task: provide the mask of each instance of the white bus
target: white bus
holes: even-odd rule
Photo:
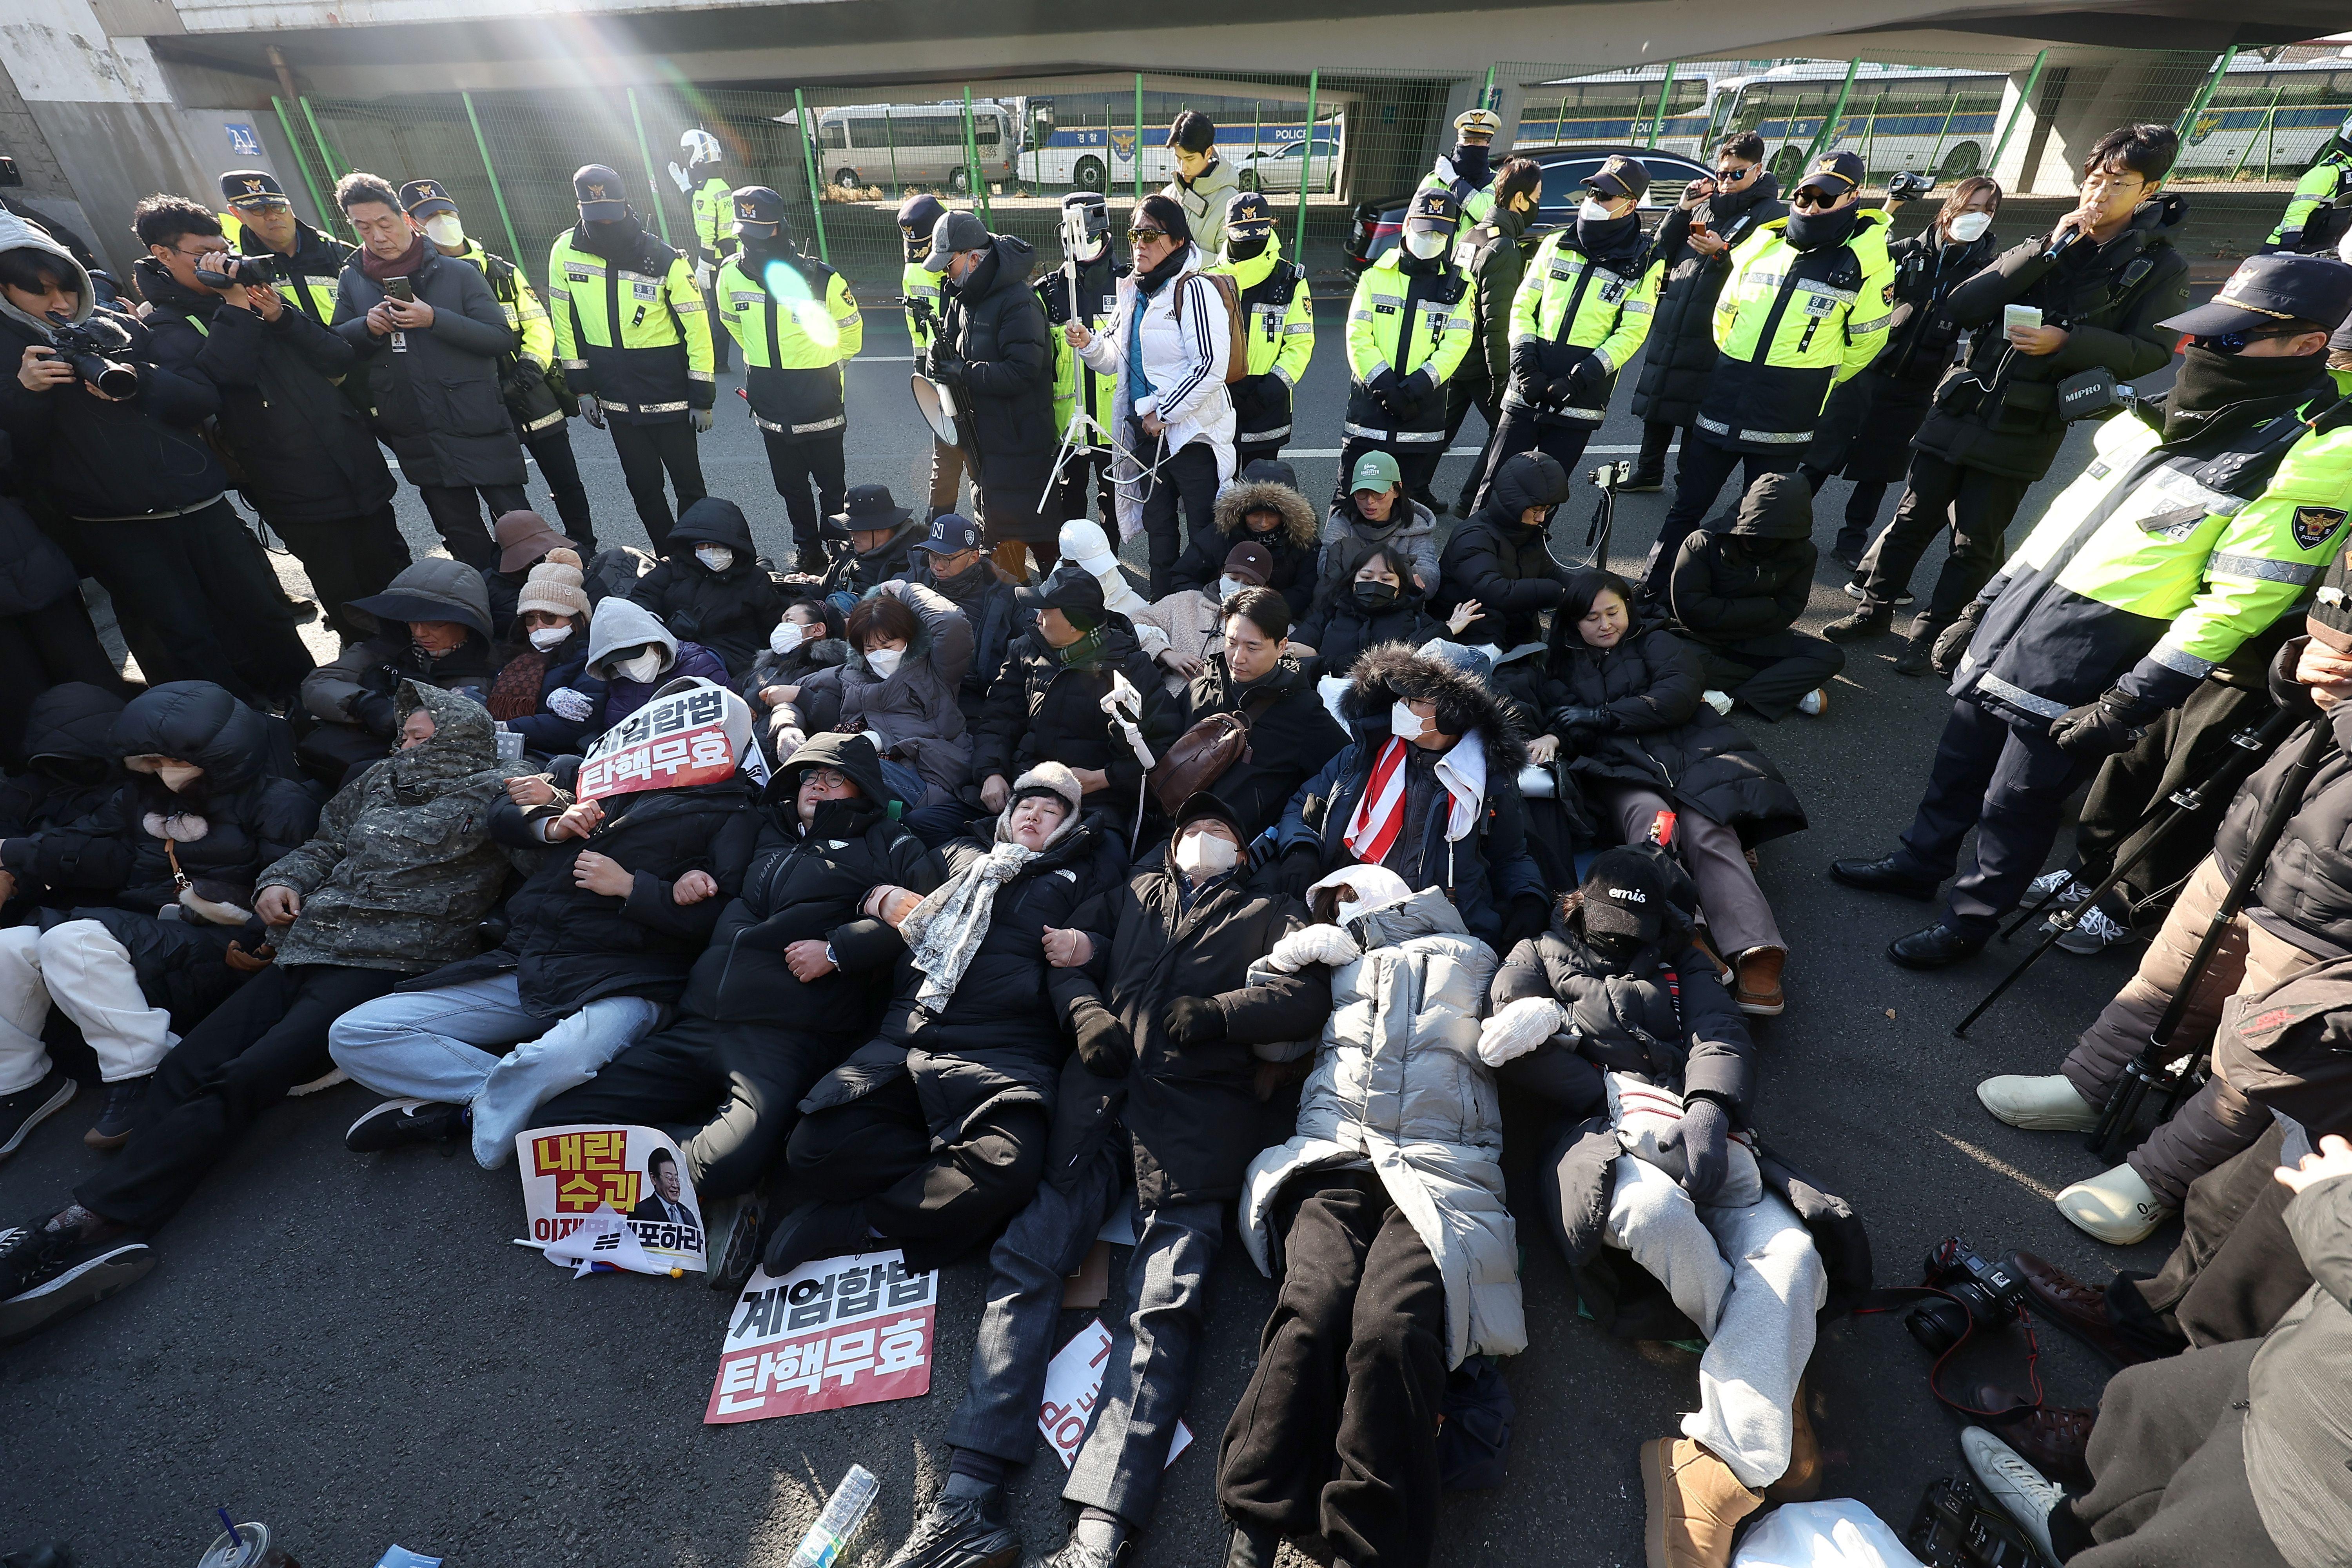
[[[828,183],[847,187],[944,186],[961,193],[968,188],[965,106],[960,100],[928,103],[850,105],[815,110],[820,177]],[[1022,142],[1020,120],[1013,110],[993,100],[974,100],[971,106],[971,152],[976,155],[982,183],[1007,185],[1014,179]],[[795,123],[794,112],[775,117],[785,123]]]

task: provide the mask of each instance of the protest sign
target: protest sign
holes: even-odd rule
[[[1073,1467],[1098,1402],[1114,1339],[1102,1322],[1091,1320],[1049,1363],[1039,1424],[1048,1444],[1067,1468]],[[1166,1463],[1171,1464],[1193,1439],[1188,1426],[1178,1422]]]
[[[726,693],[717,686],[704,685],[656,698],[608,731],[590,748],[578,772],[575,795],[583,801],[647,790],[691,786],[724,781],[736,771],[735,754],[725,732]]]
[[[646,1272],[667,1273],[675,1268],[702,1271],[706,1267],[706,1237],[698,1204],[675,1143],[652,1127],[574,1124],[528,1131],[516,1136],[517,1164],[523,1186],[530,1241],[542,1247],[563,1241],[606,1205],[620,1216],[640,1248]],[[608,1250],[595,1256],[625,1268],[638,1265]],[[570,1265],[579,1258],[554,1258]]]
[[[809,1261],[780,1279],[756,1269],[740,1295],[706,1413],[706,1424],[729,1424],[919,1396],[928,1393],[937,1299],[936,1275],[907,1270],[901,1250],[890,1250]]]

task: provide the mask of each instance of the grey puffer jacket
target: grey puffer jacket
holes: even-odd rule
[[[974,642],[966,613],[941,594],[910,582],[894,579],[875,591],[899,598],[914,610],[924,625],[910,643],[898,669],[886,679],[876,675],[863,652],[853,648],[838,674],[841,728],[880,733],[885,755],[908,762],[944,799],[970,780],[972,743],[958,698],[960,686],[973,658]]]
[[[2244,1460],[2257,1510],[2279,1554],[2295,1568],[2334,1568],[2347,1561],[2344,1543],[2352,1538],[2352,1428],[2343,1395],[2343,1371],[2352,1352],[2352,1180],[2339,1176],[2311,1184],[2289,1202],[2283,1218],[2315,1283],[2262,1342],[2249,1370],[2242,1444]]]
[[[1347,927],[1364,955],[1332,972],[1332,1009],[1300,1100],[1297,1135],[1251,1162],[1240,1203],[1244,1240],[1262,1271],[1273,1274],[1281,1240],[1272,1218],[1281,1188],[1296,1174],[1349,1169],[1372,1169],[1440,1267],[1445,1286],[1449,1367],[1472,1354],[1513,1355],[1527,1348],[1515,1221],[1507,1205],[1500,1160],[1504,1130],[1495,1081],[1476,1052],[1486,991],[1498,963],[1493,950],[1468,933],[1457,912],[1438,889],[1425,889],[1357,916]],[[1278,948],[1250,972],[1254,985],[1272,978],[1285,968]],[[1296,1057],[1303,1044],[1257,1048],[1271,1060]]]

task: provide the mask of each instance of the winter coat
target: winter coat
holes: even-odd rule
[[[1712,258],[1701,255],[1686,242],[1693,222],[1702,223],[1734,247],[1762,225],[1788,215],[1773,175],[1760,170],[1739,192],[1717,194],[1687,212],[1677,205],[1662,219],[1652,239],[1652,256],[1666,267],[1645,350],[1641,377],[1631,404],[1634,416],[1646,421],[1688,427],[1696,419],[1718,355],[1711,324],[1716,302],[1730,273],[1729,251]]]
[[[404,568],[386,590],[446,607],[446,620],[467,627],[467,636],[457,647],[435,656],[415,647],[404,623],[378,624],[374,634],[347,646],[335,660],[313,669],[303,679],[299,694],[305,710],[321,721],[361,726],[387,742],[398,731],[391,704],[401,680],[410,679],[447,690],[469,688],[488,693],[498,664],[490,638],[487,595],[478,570],[443,557],[427,557]],[[377,624],[368,611],[351,612],[362,625]]]
[[[1214,532],[1193,540],[1173,567],[1170,579],[1172,591],[1205,588],[1222,577],[1225,557],[1234,546],[1247,542],[1266,548],[1274,563],[1267,585],[1284,596],[1295,619],[1304,619],[1316,597],[1318,562],[1318,522],[1312,508],[1296,489],[1281,484],[1238,480],[1221,490],[1213,507]],[[1283,521],[1264,536],[1248,531],[1244,520],[1250,509],[1277,510]]]
[[[216,885],[247,909],[257,873],[310,838],[319,820],[319,805],[300,784],[270,773],[269,720],[211,682],[182,680],[152,688],[122,710],[110,729],[107,748],[117,759],[163,755],[200,766],[205,771],[185,792],[170,792],[154,773],[141,768],[103,803],[76,821],[0,844],[0,862],[25,891],[45,887],[103,889],[118,908],[148,915],[179,901],[172,861],[189,878]]]
[[[603,731],[600,716],[607,700],[607,683],[588,672],[584,634],[577,632],[545,657],[539,681],[536,710],[505,721],[508,729],[522,735],[527,752],[541,758],[583,753]]]
[[[1119,886],[1130,868],[1122,826],[1091,811],[999,889],[993,900],[988,930],[950,997],[936,1014],[916,1001],[924,976],[909,963],[901,963],[895,994],[879,1033],[818,1083],[799,1108],[809,1113],[852,1102],[907,1074],[912,1078],[935,1147],[959,1142],[973,1121],[1012,1104],[1050,1108],[1072,1037],[1066,1021],[1071,1002],[1094,991],[1080,969],[1053,967],[1045,962],[1041,937],[1046,928],[1069,929],[1080,907]],[[986,845],[960,839],[938,852],[950,878],[985,857]]]
[[[1015,588],[984,554],[957,577],[941,580],[931,568],[938,557],[928,552],[917,552],[903,578],[940,594],[963,611],[971,631],[975,653],[958,689],[958,700],[969,727],[977,731],[992,687],[1003,669],[1010,645],[1029,618],[1015,603]]]
[[[1139,637],[1148,629],[1165,641],[1168,651],[1204,663],[1223,648],[1223,622],[1220,601],[1208,589],[1171,593],[1131,614]],[[1181,697],[1188,686],[1185,678],[1160,664],[1159,682],[1172,695]]]
[[[1139,1209],[1192,1202],[1226,1203],[1239,1194],[1247,1165],[1261,1148],[1253,1046],[1315,1037],[1330,1012],[1330,971],[1319,965],[1253,984],[1249,966],[1304,921],[1304,905],[1250,878],[1247,862],[1196,889],[1187,908],[1177,888],[1181,875],[1165,851],[1150,867],[1073,917],[1093,942],[1093,958],[1080,969],[1104,1006],[1126,1026],[1133,1045],[1134,1063],[1122,1079],[1097,1077],[1075,1053],[1064,1065],[1046,1167],[1047,1183],[1065,1181],[1107,1144],[1123,1144],[1131,1155]],[[1165,1031],[1165,1012],[1179,996],[1213,1001],[1224,1019],[1226,1035],[1216,1041],[1179,1046]]]
[[[2103,245],[2077,241],[2055,263],[2046,259],[2047,237],[2034,237],[2013,247],[1946,295],[1949,319],[1972,331],[1968,361],[1947,375],[1935,394],[1935,407],[1914,442],[1916,447],[1960,466],[2032,481],[2044,476],[2064,439],[2067,426],[2057,409],[2057,382],[2102,365],[2125,383],[2169,364],[2178,334],[2158,325],[2186,309],[2189,265],[2176,247],[2188,215],[2184,197],[2168,193],[2140,206],[2125,230]],[[2055,353],[2032,356],[2013,352],[2000,327],[2005,307],[2012,302],[2039,305],[2046,325],[2065,327],[2070,338]]]
[[[734,502],[706,496],[687,506],[672,529],[668,553],[629,590],[629,599],[656,615],[676,637],[709,648],[731,670],[747,669],[781,618],[784,601],[772,578],[758,561],[748,521]],[[712,573],[692,552],[698,543],[730,548],[734,557],[725,573]]]
[[[99,808],[121,788],[126,777],[118,753],[108,744],[111,728],[126,704],[120,695],[87,682],[67,682],[50,688],[31,700],[21,750],[26,770],[0,781],[0,839],[11,838],[72,823]]]
[[[1265,676],[1245,685],[1234,679],[1222,650],[1212,655],[1184,690],[1179,735],[1215,713],[1238,713],[1250,723],[1248,753],[1206,787],[1242,820],[1246,842],[1276,824],[1302,784],[1320,771],[1348,742],[1348,735],[1325,707],[1317,691],[1314,676],[1286,654]]]
[[[1557,641],[1544,689],[1546,714],[1561,706],[1605,709],[1616,726],[1588,750],[1563,754],[1574,777],[1588,786],[1626,784],[1654,790],[1716,822],[1733,827],[1749,847],[1809,826],[1803,808],[1780,771],[1751,740],[1703,702],[1704,677],[1695,648],[1656,621],[1637,621],[1612,648],[1587,646],[1571,629]]]
[[[708,949],[693,966],[680,1006],[687,1015],[740,1025],[790,1029],[845,1041],[871,1035],[889,997],[894,965],[907,952],[898,931],[879,919],[860,915],[858,907],[874,887],[895,884],[926,895],[942,880],[940,862],[887,811],[889,794],[872,744],[855,735],[819,732],[779,768],[759,801],[757,846],[740,893],[722,911]],[[837,768],[858,784],[858,797],[824,804],[803,830],[794,803],[800,773],[815,765]],[[783,957],[787,947],[801,940],[824,940],[834,947],[838,968],[805,984],[793,974]]]
[[[604,709],[595,728],[599,734],[643,707],[661,685],[688,676],[727,685],[730,679],[726,667],[716,655],[697,643],[682,641],[655,616],[633,599],[620,599],[604,614],[592,619],[586,668],[604,681]],[[625,649],[657,644],[669,650],[670,662],[649,681],[635,681],[619,674],[607,664],[610,657]]]
[[[523,485],[525,467],[501,388],[500,362],[521,343],[481,271],[461,258],[445,257],[420,237],[425,258],[408,279],[415,298],[436,310],[430,327],[380,339],[371,333],[364,317],[386,297],[383,283],[365,275],[360,252],[346,265],[339,282],[335,330],[359,356],[375,413],[374,430],[399,460],[404,477],[417,486]]]
[[[1443,591],[1442,565],[1433,512],[1407,494],[1398,497],[1386,523],[1375,524],[1361,517],[1350,494],[1337,500],[1322,525],[1318,597],[1343,588],[1349,561],[1360,561],[1362,549],[1385,543],[1400,552],[1410,563],[1411,574],[1425,580],[1425,593],[1433,598]]]
[[[1237,419],[1223,379],[1233,339],[1222,291],[1202,275],[1211,264],[1211,256],[1190,249],[1178,273],[1147,294],[1132,271],[1119,278],[1112,322],[1078,351],[1086,363],[1100,374],[1115,376],[1113,431],[1124,446],[1141,440],[1138,422],[1148,412],[1166,423],[1165,447],[1171,453],[1196,443],[1206,445],[1214,458],[1219,485],[1233,479],[1238,463],[1234,440]],[[1142,484],[1121,483],[1115,503],[1121,534],[1129,537],[1142,529]],[[1151,387],[1147,395],[1133,383],[1130,343],[1139,344],[1139,357]],[[1117,474],[1133,468],[1132,460],[1114,459]]]
[[[907,648],[898,668],[887,679],[876,677],[863,652],[853,648],[838,675],[842,728],[882,734],[884,753],[908,762],[941,796],[952,796],[971,777],[972,743],[957,695],[974,652],[971,626],[962,610],[937,592],[903,581],[894,581],[877,591],[902,599],[923,623]]]
[[[915,546],[928,536],[928,525],[916,516],[911,516],[873,550],[856,553],[844,588],[853,595],[861,596],[886,582],[908,576],[911,571]]]
[[[215,387],[220,397],[217,433],[237,459],[239,487],[266,519],[275,522],[312,523],[361,519],[391,500],[397,489],[365,417],[337,390],[336,382],[353,372],[357,359],[348,342],[289,301],[273,323],[249,310],[230,307],[219,291],[184,288],[150,257],[136,265],[140,287],[155,308],[146,319],[157,363]]]
[[[961,401],[966,408],[982,491],[1024,500],[1006,508],[1009,513],[1028,512],[1044,490],[1061,434],[1053,418],[1052,401],[1055,354],[1045,310],[1028,281],[1035,253],[1028,243],[1009,234],[992,240],[991,253],[960,287],[941,280],[942,315],[936,345],[966,362]],[[1050,539],[1057,523],[1047,523],[1041,537]]]
[[[1556,461],[1539,452],[1505,461],[1490,484],[1485,503],[1451,535],[1444,549],[1436,609],[1443,616],[1465,601],[1477,600],[1482,611],[1457,640],[1468,645],[1490,645],[1505,648],[1540,639],[1540,616],[1559,603],[1571,574],[1549,553],[1545,528],[1524,526],[1519,520],[1528,507],[1557,503],[1566,493],[1566,476]]]
[[[839,722],[839,689],[837,672],[848,657],[848,644],[841,638],[824,637],[797,646],[791,654],[780,656],[764,647],[754,658],[750,674],[736,688],[758,714],[766,714],[769,708],[759,694],[768,687],[778,685],[801,687],[801,700],[795,706],[806,734],[832,729]],[[827,675],[827,681],[822,686],[812,685],[812,676]]]
[[[1490,686],[1444,662],[1419,657],[1404,647],[1376,647],[1357,662],[1339,707],[1348,724],[1351,741],[1287,801],[1276,832],[1277,854],[1311,846],[1327,869],[1357,862],[1344,837],[1391,733],[1391,709],[1400,700],[1430,700],[1474,720],[1462,734],[1484,746],[1486,780],[1475,825],[1458,840],[1448,837],[1452,796],[1441,780],[1430,794],[1429,816],[1422,826],[1420,864],[1412,868],[1393,867],[1413,889],[1436,888],[1453,902],[1468,931],[1491,946],[1502,944],[1507,914],[1518,900],[1546,900],[1541,877],[1525,847],[1525,808],[1516,782],[1528,756],[1522,733]],[[1540,907],[1523,914],[1530,928],[1540,916]]]
[[[401,720],[421,708],[436,721],[433,738],[372,765],[329,801],[311,839],[261,871],[256,889],[282,885],[301,897],[301,907],[291,927],[271,937],[282,964],[321,963],[411,973],[472,956],[479,950],[478,923],[499,897],[513,862],[489,833],[490,810],[505,799],[505,780],[526,770],[497,760],[489,715],[480,705],[429,686],[404,680],[398,697]]]
[[[2352,704],[2340,703],[2322,713],[2311,700],[2310,689],[2292,680],[2306,638],[2288,641],[2272,668],[2272,689],[2282,709],[2305,713],[2306,721],[2281,743],[2230,801],[2216,836],[2213,856],[2223,878],[2234,879],[2242,868],[2266,810],[2286,783],[2316,723],[2328,724],[2337,741],[2311,775],[2248,897],[2245,914],[2300,949],[2334,955],[2352,953]]]
[[[1812,512],[1809,489],[1798,475],[1776,475],[1740,498],[1734,512],[1716,519],[1685,538],[1668,580],[1668,606],[1679,629],[1702,643],[1729,644],[1783,631],[1793,626],[1809,603],[1818,549],[1811,540]]]
[[[1950,240],[1932,223],[1927,230],[1887,246],[1895,268],[1894,308],[1886,342],[1872,364],[1832,389],[1806,454],[1806,467],[1859,482],[1895,483],[1907,475],[1911,443],[1925,419],[1934,389],[1957,355],[1962,330],[1950,315],[1948,295],[1956,286],[1978,273],[1993,258],[1995,241],[1990,233],[1966,244]]]
[[[1164,752],[1181,731],[1179,708],[1142,651],[1126,617],[1109,615],[1097,634],[1060,650],[1049,646],[1034,624],[1014,640],[975,736],[971,775],[977,784],[996,773],[1011,783],[1040,761],[1058,762],[1068,767],[1107,771],[1110,784],[1087,801],[1118,817],[1123,830],[1129,826],[1145,770],[1124,735],[1099,706],[1116,674],[1123,674],[1143,700],[1140,732],[1155,756]]]
[[[2347,1436],[2342,1395],[2343,1370],[2352,1351],[2352,1183],[2339,1176],[2314,1184],[2290,1200],[2284,1213],[2284,1225],[2315,1282],[2266,1336],[2248,1369],[2242,1459],[2256,1509],[2278,1556],[2300,1568],[2341,1563],[2346,1540],[2352,1537],[2352,1495],[2345,1479],[2352,1466],[2352,1437]]]
[[[1376,609],[1369,609],[1355,599],[1352,583],[1341,583],[1293,634],[1294,640],[1315,649],[1314,673],[1319,678],[1348,676],[1366,649],[1380,644],[1399,644],[1415,649],[1433,638],[1451,637],[1445,624],[1429,613],[1426,597],[1408,580],[1392,601]]]
[[[1467,934],[1455,910],[1434,889],[1424,889],[1348,922],[1364,955],[1331,973],[1332,1009],[1301,1096],[1296,1136],[1258,1154],[1248,1168],[1240,1206],[1243,1239],[1262,1271],[1274,1275],[1281,1263],[1274,1212],[1284,1184],[1302,1173],[1370,1168],[1437,1262],[1445,1285],[1448,1367],[1472,1354],[1515,1355],[1527,1347],[1515,1221],[1507,1205],[1502,1168],[1503,1122],[1496,1085],[1476,1050],[1487,988],[1498,963],[1491,948]],[[1288,1060],[1310,1047],[1261,1048],[1260,1056]],[[1263,958],[1251,973],[1253,984],[1271,978],[1276,970]]]
[[[1220,156],[1204,168],[1199,176],[1188,183],[1180,176],[1172,177],[1160,193],[1179,205],[1184,211],[1192,241],[1200,250],[1213,256],[1222,249],[1226,210],[1231,197],[1240,190],[1237,174],[1228,161]]]

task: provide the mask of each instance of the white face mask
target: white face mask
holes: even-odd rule
[[[456,214],[443,213],[425,220],[423,226],[426,236],[438,247],[456,247],[463,246],[465,235],[459,217]]]
[[[1432,732],[1428,724],[1403,701],[1392,702],[1391,714],[1391,732],[1394,737],[1409,742],[1415,741]]]
[[[1431,259],[1441,254],[1447,247],[1449,237],[1441,230],[1408,230],[1403,237],[1403,244],[1408,253],[1419,259]]]
[[[529,640],[534,648],[542,652],[551,651],[571,637],[571,628],[562,626],[537,628],[529,634]]]
[[[660,673],[663,666],[662,651],[656,647],[629,659],[620,662],[614,667],[619,674],[630,680],[641,683],[650,682]]]
[[[202,776],[204,770],[201,766],[181,763],[163,763],[156,768],[157,774],[167,789],[174,793],[182,792]]]
[[[904,655],[904,649],[868,649],[865,656],[870,671],[878,679],[887,680],[899,669]]]
[[[1979,210],[1961,213],[1952,220],[1948,226],[1948,235],[1955,240],[1966,243],[1980,238],[1989,229],[1992,219],[1990,214]]]
[[[1239,579],[1229,575],[1222,575],[1213,585],[1216,599],[1221,604],[1249,584]]]
[[[1603,203],[1589,195],[1580,203],[1578,216],[1584,221],[1597,223],[1608,221],[1614,216]]]
[[[797,622],[787,620],[780,622],[771,634],[770,646],[772,652],[779,656],[786,656],[797,649],[803,641],[805,628]]]
[[[730,547],[714,545],[698,545],[693,552],[697,560],[713,573],[723,573],[731,567],[736,555]]]
[[[1188,874],[1216,875],[1234,868],[1238,858],[1238,847],[1232,840],[1221,835],[1206,831],[1193,831],[1178,841],[1173,858],[1179,868]]]

